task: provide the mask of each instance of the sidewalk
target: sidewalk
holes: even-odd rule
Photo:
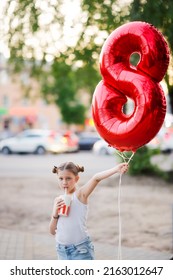
[[[21,232],[3,229],[0,229],[0,260],[53,260],[57,260],[55,249],[55,241],[53,236],[42,234],[32,234],[28,232]],[[141,248],[132,248],[122,247],[122,259],[125,260],[169,260],[172,254],[171,252],[162,252]],[[118,248],[108,244],[103,244],[98,242],[94,242],[96,255],[96,260],[117,260],[118,252]]]

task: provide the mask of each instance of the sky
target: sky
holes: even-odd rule
[[[26,46],[32,46],[35,48],[36,56],[38,60],[42,58],[42,53],[40,45],[44,45],[46,40],[49,46],[46,52],[48,53],[46,57],[47,61],[51,61],[53,57],[51,54],[57,52],[58,49],[65,50],[68,45],[70,47],[75,46],[78,35],[82,29],[82,21],[86,21],[85,20],[84,14],[81,18],[80,0],[64,0],[64,4],[61,11],[65,16],[65,24],[63,30],[63,38],[59,36],[58,28],[58,24],[49,24],[52,19],[52,11],[48,4],[48,0],[37,0],[37,5],[41,7],[43,13],[40,17],[40,23],[44,27],[49,25],[48,33],[40,30],[37,35],[33,37],[32,34],[27,34]],[[0,52],[7,58],[9,58],[10,54],[9,50],[2,37],[3,28],[7,30],[8,26],[8,18],[4,18],[3,11],[5,4],[7,0],[0,0],[0,34],[1,32],[0,41]],[[102,45],[105,39],[105,34],[100,34],[99,31],[92,28],[92,30],[86,30],[86,35],[89,39],[92,32],[99,33],[95,40],[98,41],[95,43]],[[132,0],[119,0],[121,4],[127,3]],[[16,0],[11,0],[12,5],[11,6],[15,5]],[[50,0],[53,4],[57,2],[57,0]],[[31,53],[27,53],[29,59],[32,55]],[[13,12],[11,8],[11,13]],[[75,20],[75,25],[73,24]]]
[[[4,56],[8,58],[9,56],[9,51],[7,47],[4,42],[4,40],[2,36],[3,29],[6,27],[4,26],[5,24],[3,13],[4,6],[6,2],[6,0],[0,0],[0,53],[4,53],[2,54],[6,55]]]
[[[51,24],[49,30],[49,36],[46,36],[46,40],[53,40],[56,44],[50,44],[49,48],[48,53],[54,53],[58,48],[62,48],[66,45],[71,46],[75,45],[76,40],[77,36],[81,29],[81,23],[75,25],[75,28],[71,28],[73,19],[80,18],[81,9],[79,4],[81,0],[64,0],[64,4],[61,11],[66,17],[65,23],[63,31],[64,36],[63,41],[58,38],[58,29],[56,24]],[[3,53],[6,58],[9,58],[10,53],[7,46],[4,42],[4,38],[2,37],[3,29],[8,28],[8,23],[7,18],[4,18],[3,13],[4,7],[7,0],[0,0],[0,53]],[[43,27],[49,25],[52,19],[52,12],[51,8],[47,5],[47,0],[37,0],[37,5],[41,7],[43,13],[40,17],[40,23]],[[35,38],[30,34],[30,35],[26,41],[26,45],[30,45],[34,46],[37,50],[37,55],[39,60],[39,47],[40,43],[44,44],[45,36],[45,32],[40,31]],[[58,0],[50,0],[52,3]],[[15,0],[12,0],[14,4],[15,6]],[[51,58],[51,54],[50,57],[48,60]]]

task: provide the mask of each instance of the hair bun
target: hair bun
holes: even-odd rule
[[[54,166],[52,170],[53,173],[57,173],[58,169],[57,166]]]
[[[78,172],[84,172],[84,167],[82,166],[77,165]]]

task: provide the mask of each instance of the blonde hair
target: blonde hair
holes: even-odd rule
[[[58,171],[68,170],[74,174],[76,176],[77,176],[79,172],[84,172],[84,167],[82,166],[77,165],[72,162],[66,162],[64,163],[63,163],[57,167],[58,166],[54,166],[52,170],[52,172],[58,174]]]

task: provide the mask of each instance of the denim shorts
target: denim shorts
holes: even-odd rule
[[[59,261],[60,260],[94,260],[94,247],[90,239],[90,237],[88,237],[81,242],[81,243],[74,245],[64,245],[57,243],[56,246],[57,253]]]

